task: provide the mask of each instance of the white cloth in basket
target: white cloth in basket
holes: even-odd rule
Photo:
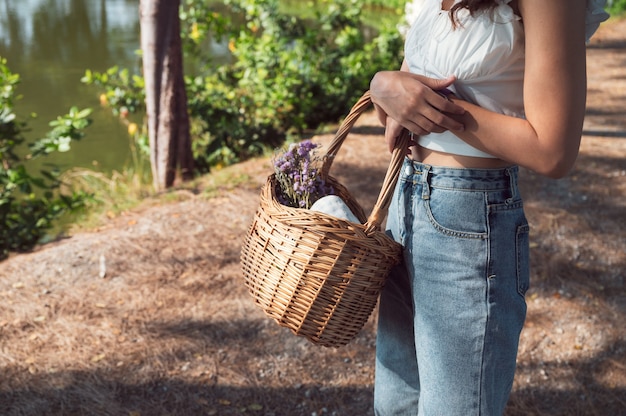
[[[360,224],[358,219],[346,204],[339,196],[333,195],[328,195],[319,199],[311,206],[310,210],[323,213],[337,218]]]

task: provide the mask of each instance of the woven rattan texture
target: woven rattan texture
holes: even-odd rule
[[[242,250],[242,260],[245,282],[257,304],[272,318],[298,335],[304,336],[313,342],[325,346],[338,346],[345,345],[356,336],[371,315],[389,270],[398,260],[399,246],[382,232],[375,232],[368,236],[363,225],[350,223],[326,215],[305,210],[286,207],[276,202],[274,195],[274,180],[270,178],[264,188],[260,204]]]

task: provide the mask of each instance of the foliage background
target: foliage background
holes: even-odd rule
[[[402,57],[402,39],[396,27],[401,18],[401,12],[393,22],[379,22],[380,27],[372,28],[364,20],[362,2],[350,0],[316,2],[305,16],[296,16],[285,11],[278,0],[226,0],[219,5],[228,7],[229,13],[220,13],[214,4],[196,0],[187,0],[181,11],[186,60],[196,62],[195,74],[187,74],[186,82],[196,165],[200,173],[208,171],[211,167],[222,167],[263,153],[278,146],[291,136],[301,136],[304,131],[314,129],[326,122],[337,121],[368,87],[371,78],[377,70],[399,67]],[[112,68],[104,73],[88,71],[82,81],[101,87],[115,113],[143,111],[143,82],[139,74],[130,75],[127,69]],[[202,48],[210,39],[228,42],[232,61],[220,64],[213,62]],[[145,128],[138,131],[140,141],[145,142]]]

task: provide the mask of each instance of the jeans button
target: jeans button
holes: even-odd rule
[[[413,166],[411,164],[407,164],[405,167],[405,171],[404,172],[406,176],[409,176],[413,174],[414,172]]]

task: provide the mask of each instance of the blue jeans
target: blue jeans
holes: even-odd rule
[[[376,415],[463,416],[495,416],[503,413],[513,382],[519,338],[526,314],[525,294],[529,285],[529,229],[517,185],[517,167],[498,169],[459,169],[427,166],[407,159],[403,165],[387,220],[388,233],[404,247],[404,263],[393,270],[381,294],[378,323],[374,404]]]

